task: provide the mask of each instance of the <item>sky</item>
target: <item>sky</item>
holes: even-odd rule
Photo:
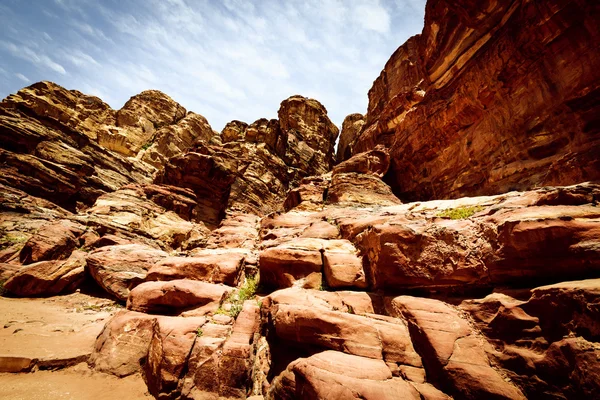
[[[393,52],[411,36],[422,31],[426,0],[89,0],[0,0],[0,99],[37,81],[46,80],[99,97],[117,110],[132,96],[148,89],[160,89],[189,110],[205,116],[214,129],[220,131],[228,121],[236,119],[250,123],[259,118],[276,118],[281,101],[296,94],[317,99],[327,108],[330,119],[339,127],[347,114],[358,112],[365,114],[368,102],[368,91]]]

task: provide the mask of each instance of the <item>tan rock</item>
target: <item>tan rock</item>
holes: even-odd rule
[[[347,115],[343,122],[337,150],[336,160],[338,164],[348,159],[352,156],[354,143],[359,136],[365,123],[364,116],[358,113]]]

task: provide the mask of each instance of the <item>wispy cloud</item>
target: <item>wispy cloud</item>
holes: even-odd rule
[[[23,86],[24,78],[45,79],[101,97],[117,109],[131,96],[149,88],[162,90],[188,109],[204,115],[215,129],[221,129],[228,120],[239,119],[250,122],[261,117],[275,117],[280,102],[294,93],[314,97],[325,105],[335,123],[339,125],[347,114],[366,111],[368,90],[392,52],[408,38],[422,29],[425,0],[358,0],[350,2],[341,0],[262,0],[258,2],[243,0],[200,1],[182,0],[141,0],[100,2],[89,0],[33,0],[30,6],[15,1],[14,6],[3,8],[0,19],[0,56],[8,60],[2,67],[8,71],[9,84],[3,84],[0,89],[13,91]]]
[[[29,78],[28,78],[24,75],[20,73],[16,73],[15,76],[22,81],[26,83],[27,83],[31,82]]]

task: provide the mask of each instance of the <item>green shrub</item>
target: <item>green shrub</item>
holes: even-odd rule
[[[255,277],[248,277],[240,288],[236,292],[232,292],[229,296],[223,303],[230,303],[230,308],[227,310],[223,309],[221,305],[215,313],[216,314],[223,314],[228,315],[235,319],[241,312],[243,307],[243,303],[247,300],[254,298],[256,292],[257,286],[257,281]]]
[[[454,220],[466,219],[470,217],[476,213],[483,210],[485,208],[482,206],[465,206],[461,207],[443,210],[437,213],[437,217],[448,218]]]
[[[203,335],[203,331],[200,326],[199,328],[198,326],[197,333],[197,337],[202,337]]]

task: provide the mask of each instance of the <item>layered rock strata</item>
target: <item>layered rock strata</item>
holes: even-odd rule
[[[392,164],[386,180],[401,199],[410,201],[494,194],[551,185],[569,185],[600,178],[598,108],[599,91],[597,45],[600,35],[597,28],[598,10],[594,1],[550,1],[540,4],[536,1],[486,2],[440,0],[427,2],[424,32],[411,38],[394,53],[369,92],[369,104],[364,125],[358,133],[358,117],[349,117],[343,127],[339,153],[342,158],[371,149],[377,144],[383,144],[391,150]]]

